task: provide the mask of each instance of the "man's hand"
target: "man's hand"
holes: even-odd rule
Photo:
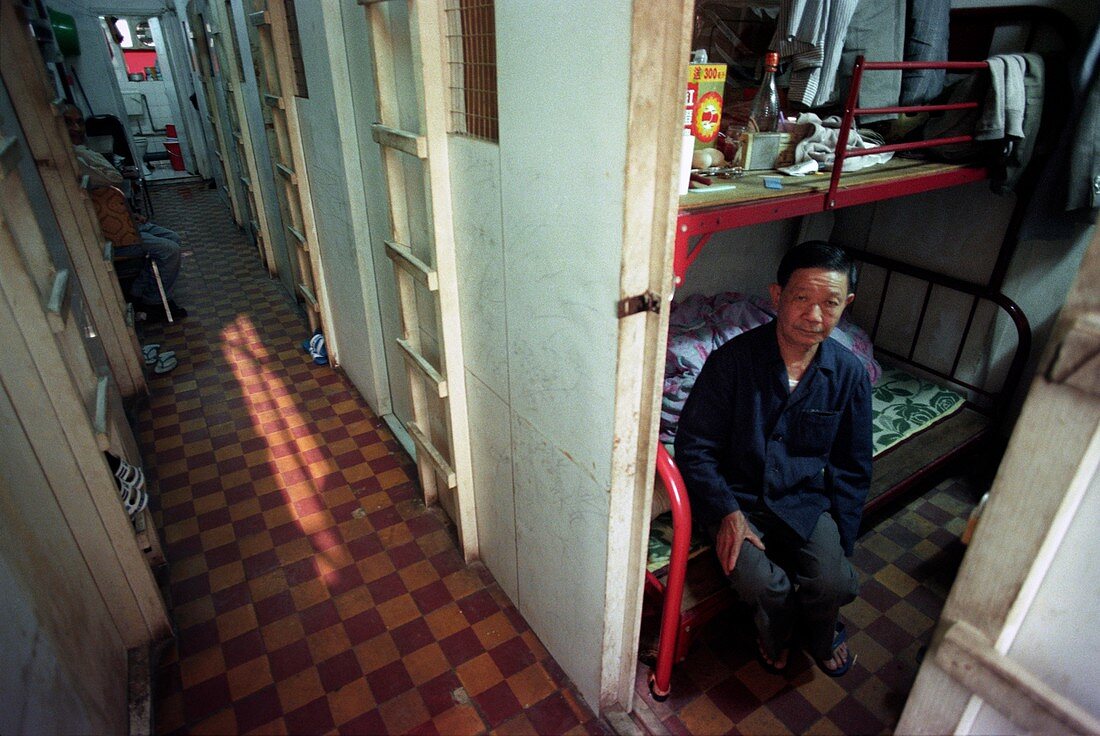
[[[746,540],[762,551],[766,548],[764,544],[751,528],[742,511],[735,511],[724,517],[720,524],[717,535],[716,544],[717,555],[724,572],[728,576],[734,568],[740,553],[742,543]]]

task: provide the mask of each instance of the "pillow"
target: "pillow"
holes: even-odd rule
[[[692,295],[681,302],[671,302],[659,437],[663,443],[673,443],[680,413],[700,370],[712,351],[737,335],[771,321],[776,316],[768,299],[734,292],[726,292],[714,296]],[[872,343],[867,333],[849,320],[845,313],[830,336],[854,353],[868,371],[873,385],[882,373],[881,366],[874,360]]]

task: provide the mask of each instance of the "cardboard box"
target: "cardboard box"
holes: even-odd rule
[[[714,147],[720,129],[723,99],[727,66],[723,64],[690,64],[688,68],[688,80],[685,98],[684,127],[690,130],[695,139],[695,149]]]
[[[788,166],[794,163],[794,157],[797,144],[812,131],[812,126],[800,125],[787,132],[745,132],[741,134],[737,157],[737,164],[747,171],[773,169]]]

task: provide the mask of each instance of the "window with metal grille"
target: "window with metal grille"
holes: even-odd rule
[[[301,48],[296,10],[296,0],[284,0],[285,11],[290,51],[293,64],[295,88],[294,94],[298,97],[309,98],[308,89]]]
[[[451,103],[450,130],[454,132],[492,141],[498,141],[497,89],[494,0],[447,0],[448,39]]]

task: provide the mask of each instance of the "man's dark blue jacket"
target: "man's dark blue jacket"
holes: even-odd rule
[[[675,459],[687,486],[695,521],[711,529],[732,511],[756,512],[768,508],[803,539],[808,539],[821,513],[828,510],[836,521],[845,554],[851,556],[870,482],[872,453],[871,388],[867,371],[853,354],[835,340],[825,339],[793,393],[789,391],[786,368],[778,347],[775,321],[737,336],[713,352],[706,360],[681,414],[675,441]]]

